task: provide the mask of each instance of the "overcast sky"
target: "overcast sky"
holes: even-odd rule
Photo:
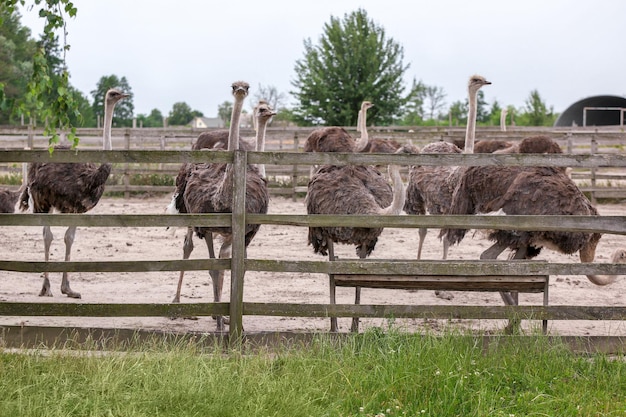
[[[259,86],[274,86],[287,96],[290,103],[295,62],[304,56],[303,41],[309,38],[316,44],[331,16],[340,18],[360,8],[396,42],[404,48],[404,63],[411,65],[406,73],[407,88],[413,78],[444,89],[446,104],[465,99],[467,78],[476,73],[484,76],[494,84],[483,89],[488,104],[496,100],[502,105],[523,106],[531,91],[537,89],[547,105],[560,113],[577,100],[593,95],[608,94],[626,96],[626,54],[624,50],[624,29],[626,25],[626,0],[585,1],[581,0],[432,0],[327,0],[305,1],[290,0],[238,1],[174,0],[73,0],[79,12],[68,24],[68,42],[71,46],[67,58],[72,84],[88,96],[103,75],[126,76],[134,94],[135,114],[147,114],[155,107],[167,116],[174,103],[183,101],[206,116],[216,116],[219,103],[232,100],[229,87],[233,81],[244,80],[251,84],[251,97]],[[22,22],[33,29],[34,35],[41,33],[41,23],[36,10],[22,10]]]

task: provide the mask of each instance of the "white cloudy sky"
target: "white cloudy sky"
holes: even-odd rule
[[[626,96],[626,54],[623,49],[626,23],[626,0],[585,1],[581,0],[404,0],[331,0],[299,1],[295,0],[233,1],[177,0],[74,0],[79,12],[68,24],[70,50],[67,57],[72,84],[88,95],[103,75],[125,76],[133,89],[135,112],[147,114],[156,107],[167,115],[175,102],[183,101],[208,116],[216,116],[218,104],[230,100],[230,84],[238,79],[249,82],[253,91],[260,85],[271,86],[286,94],[292,89],[295,62],[303,57],[303,40],[310,39],[316,44],[331,16],[341,17],[360,8],[395,41],[404,47],[404,63],[411,65],[406,74],[407,87],[413,78],[445,89],[447,104],[465,99],[467,78],[474,73],[482,74],[494,84],[483,89],[487,102],[497,101],[502,105],[522,106],[532,90],[537,89],[546,103],[560,113],[574,102],[587,96],[603,94]],[[41,26],[36,11],[23,10],[22,22],[39,34]]]

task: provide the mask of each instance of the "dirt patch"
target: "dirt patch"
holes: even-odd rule
[[[78,228],[71,260],[105,262],[109,260],[181,260],[184,229],[170,230],[152,227],[102,228]],[[82,294],[81,303],[168,303],[175,294],[178,272],[144,272],[140,273],[77,273],[71,277],[72,288]],[[328,276],[320,274],[258,272],[248,271],[245,280],[244,301],[254,302],[328,303]],[[71,326],[202,332],[215,330],[215,323],[210,317],[190,320],[158,318],[0,317],[0,325],[21,325]],[[248,257],[257,259],[324,260],[307,245],[307,229],[302,227],[263,225],[248,249]],[[592,285],[584,276],[552,276],[550,288],[550,305],[579,305],[626,306],[626,280],[621,279],[606,288]],[[498,293],[453,292],[454,300],[446,300],[436,297],[432,291],[416,291],[363,289],[361,302],[365,304],[480,305],[503,305]],[[38,297],[42,282],[39,274],[0,271],[0,301],[37,302],[77,302],[60,294],[60,274],[50,274],[54,297]],[[44,260],[41,227],[2,227],[0,231],[3,260]],[[415,259],[418,241],[417,230],[386,228],[371,257],[381,259]],[[278,331],[325,331],[329,329],[329,319],[244,316],[244,330],[251,332]],[[128,200],[104,198],[91,213],[96,214],[163,214],[170,196]],[[549,324],[550,333],[568,335],[626,335],[626,323],[617,321],[554,321]],[[181,302],[212,302],[211,281],[207,271],[188,271],[185,278]],[[384,319],[363,319],[361,328],[396,326],[413,331],[444,328],[449,322],[417,319],[397,319],[392,323]],[[461,244],[450,248],[449,260],[475,260],[490,244],[478,235],[468,236]],[[304,202],[274,196],[270,202],[270,213],[306,214]],[[626,236],[604,235],[600,243],[597,254],[597,262],[608,262],[610,254],[615,248],[626,246]],[[433,260],[441,259],[442,246],[437,237],[437,230],[429,230],[422,257]],[[64,258],[63,228],[55,227],[51,253],[51,260],[59,261]],[[452,324],[484,329],[502,328],[505,323],[501,321],[486,320],[456,322]],[[578,262],[578,258],[544,250],[538,259],[556,262]],[[598,205],[600,215],[625,215],[626,205]],[[353,303],[354,289],[337,288],[338,303]],[[204,243],[194,237],[196,247],[190,258],[199,259],[209,257]],[[356,258],[353,246],[337,245],[336,252],[340,258]],[[541,304],[541,294],[521,294],[520,304]],[[339,331],[349,331],[350,319],[339,319]],[[223,299],[227,301],[230,283],[227,274]],[[524,326],[539,326],[539,322],[530,322]]]

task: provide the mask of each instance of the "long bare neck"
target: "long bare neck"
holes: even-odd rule
[[[402,210],[404,206],[405,202],[405,188],[401,178],[399,166],[395,165],[389,165],[388,172],[392,180],[393,184],[393,194],[392,201],[389,207],[380,210],[379,214],[384,215],[398,215]]]
[[[470,89],[469,94],[469,107],[465,140],[464,153],[470,154],[473,153],[474,149],[475,134],[477,113],[477,90]]]
[[[367,130],[367,122],[366,120],[367,108],[363,107],[359,112],[357,123],[357,131],[360,131],[361,135],[359,139],[356,141],[355,148],[355,152],[361,152],[367,145],[369,141],[369,136]]]
[[[235,101],[232,112],[230,126],[229,130],[228,147],[228,151],[237,150],[239,147],[239,138],[240,130],[239,123],[241,114],[243,107],[243,98],[235,97]]]
[[[257,121],[256,146],[256,151],[263,152],[265,148],[265,142],[266,130],[269,119],[265,118],[261,118],[263,119]],[[265,168],[265,164],[259,164],[258,166],[261,176],[264,177],[266,176]]]
[[[582,263],[590,263],[594,261],[596,248],[597,246],[597,241],[588,244],[581,248],[579,252],[579,256]],[[618,275],[600,275],[586,274],[589,281],[596,285],[602,286],[611,284],[618,279]],[[617,256],[621,253],[619,249],[613,253],[611,263],[624,263],[624,260]]]
[[[111,134],[113,115],[115,105],[108,105],[105,99],[105,112],[104,116],[103,137],[103,150],[112,150],[112,141]]]

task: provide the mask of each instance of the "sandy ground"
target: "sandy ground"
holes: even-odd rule
[[[151,227],[133,228],[78,228],[71,260],[82,261],[181,259],[184,229],[171,230]],[[75,273],[71,279],[72,288],[82,294],[81,303],[168,303],[175,293],[178,272],[141,273]],[[265,302],[328,303],[328,277],[322,274],[250,272],[246,273],[244,301]],[[134,328],[151,330],[204,332],[215,330],[215,321],[201,316],[198,320],[158,318],[0,317],[0,325],[30,325]],[[621,279],[609,287],[594,286],[583,276],[552,276],[550,288],[550,305],[579,305],[626,306],[626,280]],[[307,229],[300,227],[264,225],[248,248],[248,258],[267,259],[326,259],[314,254],[307,242]],[[503,305],[498,293],[454,292],[453,301],[437,298],[432,291],[416,291],[362,289],[362,302],[366,304],[414,304]],[[0,301],[39,302],[77,302],[60,294],[60,274],[50,274],[54,297],[37,297],[43,281],[39,274],[0,271]],[[1,259],[43,261],[43,247],[41,227],[2,227],[0,231],[2,244]],[[381,236],[372,257],[383,259],[415,259],[418,240],[416,229],[395,229],[387,228]],[[277,331],[325,331],[329,329],[329,319],[245,316],[244,329],[248,332]],[[127,200],[103,198],[92,214],[135,214],[162,213],[169,202],[169,195],[156,198]],[[626,335],[626,322],[612,321],[554,321],[549,324],[549,333],[567,335]],[[185,278],[181,302],[212,301],[211,282],[207,271],[189,271]],[[360,328],[395,325],[413,331],[444,328],[448,323],[444,321],[413,319],[399,319],[391,323],[384,319],[364,319]],[[461,244],[450,249],[449,260],[475,259],[490,245],[486,240],[468,235]],[[274,196],[270,202],[270,213],[306,214],[304,202]],[[626,236],[604,235],[600,243],[596,261],[608,262],[610,253],[615,247],[626,247]],[[437,230],[430,230],[426,240],[423,259],[441,259],[442,246],[437,237]],[[62,260],[64,256],[63,228],[52,228],[55,236],[51,251],[51,260]],[[452,324],[486,330],[504,327],[504,321],[483,320],[456,322]],[[545,250],[537,259],[559,262],[578,262],[578,258]],[[616,205],[599,205],[601,215],[625,215],[626,204]],[[353,289],[338,288],[338,303],[353,303]],[[205,245],[195,237],[196,247],[190,258],[195,259],[208,257]],[[541,304],[541,294],[520,294],[520,304]],[[336,247],[339,257],[356,258],[353,246],[340,245]],[[339,319],[339,331],[349,331],[350,319]],[[227,301],[230,284],[227,274],[223,299]],[[537,327],[539,322],[525,322],[524,328]]]

